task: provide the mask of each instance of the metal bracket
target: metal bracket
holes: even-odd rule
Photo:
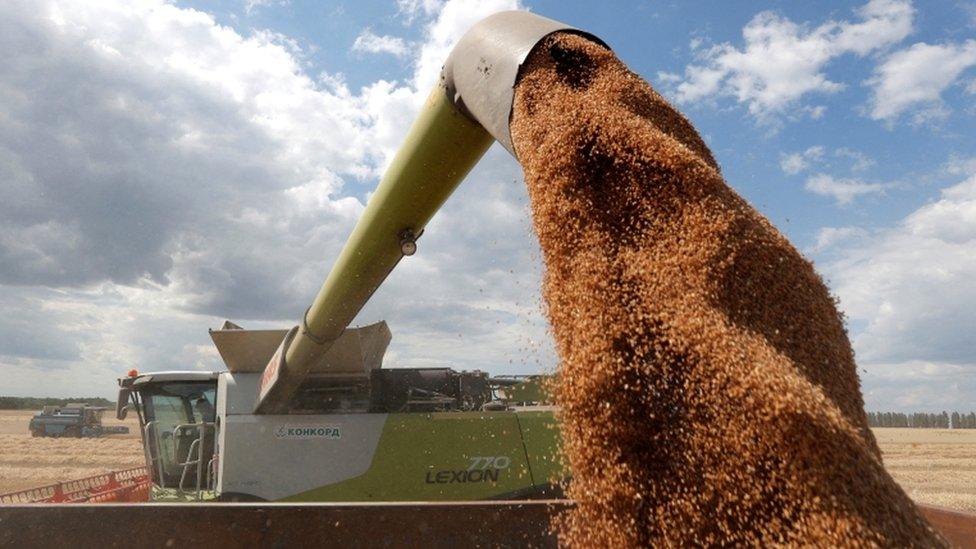
[[[307,320],[308,314],[312,306],[309,306],[305,311],[303,315],[302,322],[301,333],[310,340],[315,343],[319,345],[324,345],[329,342],[324,338],[315,335],[310,329],[308,325]]]

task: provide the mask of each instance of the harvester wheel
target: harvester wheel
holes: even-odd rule
[[[63,435],[67,437],[80,438],[81,434],[80,430],[76,427],[70,427],[64,430]]]

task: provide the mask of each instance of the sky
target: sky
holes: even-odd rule
[[[296,323],[314,295],[430,89],[452,44],[477,20],[495,11],[524,8],[600,35],[629,66],[690,117],[715,154],[730,185],[773,222],[816,266],[845,312],[868,410],[929,411],[976,408],[976,2],[889,0],[808,3],[623,0],[597,3],[541,0],[397,0],[341,2],[290,0],[6,0],[0,7],[0,395],[113,397],[116,378],[128,370],[219,369],[222,364],[206,333],[228,319],[248,328],[287,327]],[[427,228],[416,255],[404,260],[356,320],[361,324],[386,319],[395,335],[384,366],[449,366],[501,374],[552,371],[557,362],[540,303],[541,257],[529,223],[528,201],[519,165],[496,144]]]

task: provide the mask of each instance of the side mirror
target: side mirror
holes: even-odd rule
[[[131,389],[127,388],[120,388],[118,396],[116,410],[116,418],[119,420],[123,420],[126,418],[129,406],[128,405],[131,392]]]

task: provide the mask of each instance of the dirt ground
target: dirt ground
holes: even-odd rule
[[[129,435],[117,435],[101,438],[32,438],[28,432],[28,423],[35,412],[0,410],[0,493],[50,484],[55,482],[80,478],[118,469],[144,465],[138,422],[130,418],[123,423],[109,417],[112,411],[105,413],[104,425],[127,425],[130,429]]]
[[[0,493],[98,474],[110,470],[143,465],[143,457],[137,422],[130,418],[122,423],[106,416],[105,425],[128,425],[131,434],[92,439],[31,438],[26,429],[34,411],[0,411]],[[907,429],[886,428],[873,430],[882,449],[886,468],[914,501],[976,513],[976,430]]]

